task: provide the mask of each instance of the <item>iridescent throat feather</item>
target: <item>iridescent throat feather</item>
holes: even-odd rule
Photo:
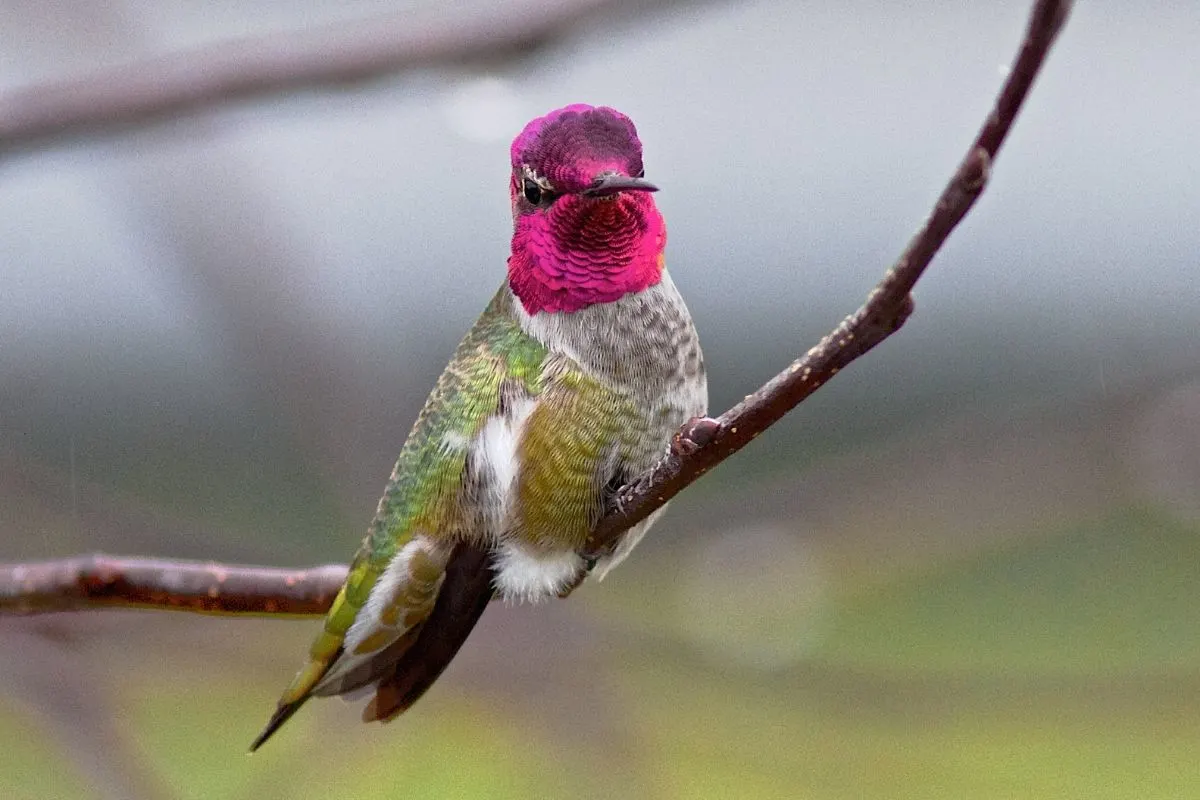
[[[527,312],[573,312],[597,303],[607,303],[660,282],[666,237],[665,224],[649,191],[627,191],[603,197],[592,196],[588,191],[607,175],[639,179],[643,173],[641,144],[631,120],[610,108],[572,105],[530,122],[513,143],[510,191],[513,203],[514,231],[508,269],[510,286]]]

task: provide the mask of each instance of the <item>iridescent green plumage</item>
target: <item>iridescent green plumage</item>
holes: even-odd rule
[[[546,348],[521,330],[511,311],[511,295],[502,288],[458,347],[453,358],[434,387],[399,456],[360,556],[381,569],[417,527],[437,536],[471,535],[460,496],[468,454],[467,444],[478,435],[488,419],[500,412],[502,389],[536,395],[541,391],[541,368],[547,354]]]

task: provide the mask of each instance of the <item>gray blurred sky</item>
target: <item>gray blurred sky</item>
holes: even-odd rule
[[[432,363],[443,359],[502,278],[510,228],[506,188],[508,142],[527,118],[568,102],[611,103],[637,121],[670,230],[669,264],[699,320],[720,401],[749,389],[734,357],[747,350],[775,356],[804,348],[859,302],[926,213],[994,96],[1026,21],[1028,2],[961,4],[929,1],[902,3],[756,2],[688,5],[581,31],[542,57],[492,70],[425,71],[338,92],[315,92],[194,117],[146,131],[60,145],[0,161],[0,386],[78,372],[153,393],[142,372],[166,365],[172,387],[217,400],[248,379],[211,290],[277,305],[272,313],[370,371],[372,363]],[[1161,342],[1186,349],[1199,320],[1200,177],[1200,15],[1191,3],[1081,2],[1000,159],[992,187],[918,287],[918,311],[905,353],[1002,343],[1014,325],[1066,352],[1103,359],[1115,341],[1137,341],[1143,353]],[[128,3],[123,14],[81,4],[7,0],[0,35],[0,88],[82,71],[93,65],[239,35],[395,9],[394,4]]]

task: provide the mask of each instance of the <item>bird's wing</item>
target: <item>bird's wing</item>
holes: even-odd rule
[[[506,377],[499,402],[502,410],[489,418],[474,443],[467,472],[478,469],[484,478],[476,485],[497,495],[491,529],[505,535],[482,541],[459,537],[444,567],[442,586],[424,624],[414,630],[412,640],[396,643],[400,658],[379,658],[386,671],[370,673],[375,695],[362,714],[365,721],[390,720],[410,707],[429,688],[453,658],[497,589],[508,597],[538,599],[570,590],[586,572],[583,558],[576,553],[602,510],[602,493],[622,455],[621,439],[631,428],[619,405],[629,401],[585,373],[573,360],[561,354],[549,354],[542,360],[536,392],[522,392]]]
[[[431,393],[402,450],[368,534],[351,564],[348,579],[333,603],[322,630],[310,648],[310,659],[281,697],[277,711],[251,748],[256,749],[311,695],[341,694],[372,686],[388,674],[415,641],[433,608],[452,559],[459,569],[465,552],[458,542],[478,543],[488,535],[485,503],[477,495],[485,490],[469,461],[470,446],[491,419],[507,414],[515,396],[536,397],[540,392],[541,371],[547,350],[522,331],[511,310],[512,295],[503,287],[460,345]],[[483,591],[475,582],[473,592]]]

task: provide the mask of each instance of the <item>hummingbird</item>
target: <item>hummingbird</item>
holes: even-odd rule
[[[614,491],[655,463],[666,451],[671,435],[685,422],[707,412],[707,384],[703,357],[690,313],[664,265],[665,225],[644,172],[642,146],[632,120],[612,108],[574,103],[530,121],[511,144],[510,194],[514,225],[506,279],[457,349],[429,396],[401,451],[364,540],[302,668],[280,698],[276,712],[249,749],[256,750],[311,696],[369,696],[363,721],[390,721],[408,708],[430,687],[460,648],[491,599],[535,601],[568,594],[589,576],[599,578],[626,557],[664,509],[660,509],[601,553],[585,553],[585,543]]]

